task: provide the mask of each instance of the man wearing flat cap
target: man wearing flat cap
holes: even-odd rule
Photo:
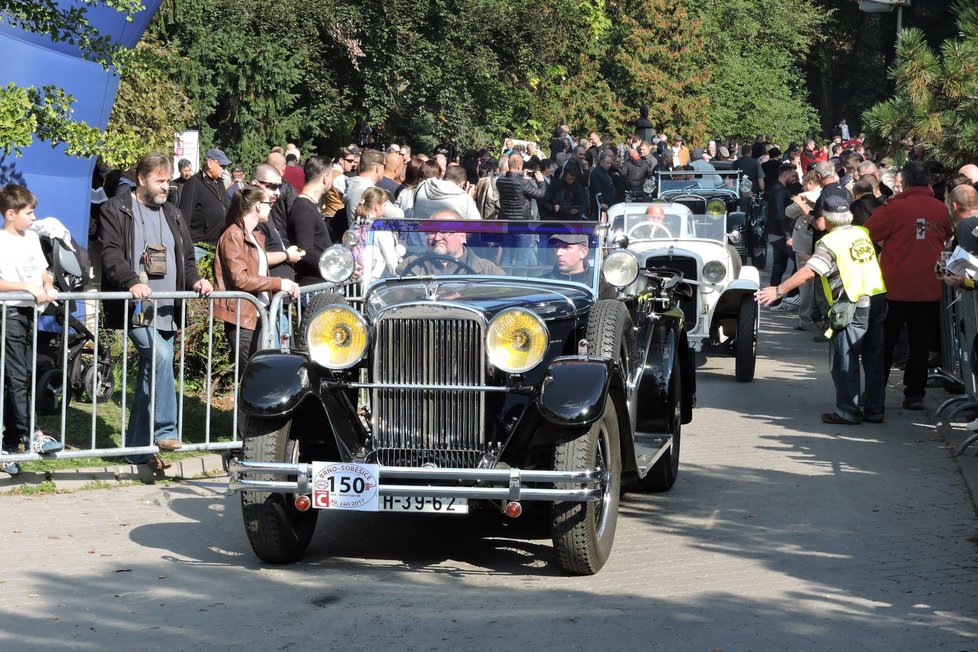
[[[883,339],[886,310],[886,286],[869,232],[866,228],[852,225],[852,217],[846,198],[831,195],[825,201],[820,221],[827,232],[818,243],[810,260],[787,280],[776,286],[770,286],[757,291],[757,298],[762,305],[768,305],[817,276],[821,277],[822,290],[830,307],[830,369],[836,391],[835,411],[822,414],[822,422],[837,425],[857,425],[863,422],[880,423],[884,420],[884,398],[886,382]],[[860,407],[860,358],[866,381],[864,403]]]
[[[593,276],[593,268],[588,264],[589,243],[588,236],[584,234],[554,234],[549,238],[549,242],[554,251],[554,265],[552,270],[543,276],[545,278],[572,281],[591,286]],[[615,289],[606,283],[602,277],[600,284],[600,299],[615,299]]]
[[[207,244],[215,247],[224,227],[225,217],[229,202],[229,197],[223,181],[224,168],[231,166],[231,162],[222,150],[213,148],[207,150],[201,170],[185,182],[180,199],[180,210],[188,221],[191,235],[195,244]]]

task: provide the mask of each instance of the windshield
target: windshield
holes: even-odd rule
[[[658,184],[659,190],[659,197],[664,197],[670,194],[674,195],[683,194],[696,194],[704,190],[717,191],[726,191],[738,194],[739,170],[716,170],[708,163],[697,161],[696,164],[702,164],[702,169],[660,171]]]
[[[628,237],[630,245],[639,242],[645,242],[657,240],[679,240],[704,239],[726,243],[726,214],[692,214],[684,206],[677,204],[650,204],[662,208],[661,214],[657,211],[653,214],[647,214],[645,207],[636,205],[636,210],[630,210],[612,219],[612,232],[622,233]]]
[[[600,245],[597,224],[593,222],[572,222],[496,221],[484,220],[378,219],[368,226],[357,228],[358,244],[352,248],[367,282],[391,278],[451,276],[489,276],[579,283],[593,289],[597,288],[598,278],[594,263]]]

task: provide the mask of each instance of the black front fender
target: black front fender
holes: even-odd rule
[[[264,416],[283,416],[295,409],[306,396],[313,393],[318,385],[318,374],[307,358],[299,355],[270,351],[257,353],[249,362],[240,381],[238,398],[240,408],[249,415]]]
[[[554,359],[550,364],[543,379],[537,402],[541,413],[545,419],[557,425],[566,426],[590,425],[602,417],[604,404],[613,380],[619,373],[616,365],[611,359],[588,359],[567,356]]]

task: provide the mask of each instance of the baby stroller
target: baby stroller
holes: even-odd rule
[[[85,306],[83,302],[71,301],[68,310],[68,329],[64,328],[64,304],[47,308],[38,319],[38,354],[36,374],[36,410],[38,415],[54,415],[60,413],[63,401],[69,404],[73,396],[89,401],[101,403],[110,399],[115,389],[114,364],[108,344],[100,342],[96,351],[94,346],[95,338],[84,322]],[[70,246],[65,238],[42,233],[39,237],[43,251],[48,261],[55,286],[59,292],[80,292],[89,281],[87,254],[69,234]],[[69,391],[64,393],[62,386],[63,376],[62,369],[67,359],[67,380]]]

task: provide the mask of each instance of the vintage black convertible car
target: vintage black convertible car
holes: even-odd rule
[[[364,276],[363,304],[347,305],[337,294],[314,295],[305,311],[293,351],[263,350],[250,361],[240,385],[239,404],[249,416],[242,456],[231,461],[231,488],[240,491],[246,532],[256,555],[267,562],[288,563],[303,557],[321,511],[356,510],[458,515],[488,506],[516,518],[526,502],[543,501],[549,509],[526,511],[547,516],[560,566],[568,573],[593,574],[602,567],[612,550],[623,480],[649,492],[670,490],[678,474],[681,426],[691,420],[695,396],[694,365],[674,293],[682,286],[678,272],[642,270],[650,281],[644,293],[619,301],[615,284],[628,270],[600,269],[607,225],[484,221],[380,220],[373,222],[366,245],[327,250],[321,266],[327,278],[341,280],[353,270],[355,256]]]
[[[688,207],[693,214],[706,214],[708,204],[722,201],[725,209],[728,234],[728,240],[741,256],[743,264],[763,270],[766,264],[768,244],[765,222],[765,209],[761,198],[752,193],[751,181],[724,162],[714,162],[715,173],[701,173],[688,170],[658,171],[655,182],[649,185],[649,192],[654,191],[660,201],[682,204]]]

